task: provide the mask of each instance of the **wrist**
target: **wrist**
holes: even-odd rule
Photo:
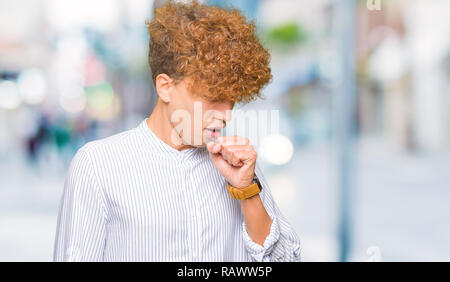
[[[250,181],[241,183],[236,183],[238,184],[234,185],[230,183],[230,185],[234,187],[239,189],[243,189],[253,184],[253,180]]]
[[[235,183],[228,182],[229,184],[235,188],[239,189],[243,189],[248,187],[254,183],[255,181],[255,173],[253,173],[250,178],[246,179],[241,179]]]
[[[250,197],[246,199],[243,199],[239,200],[241,207],[244,206],[248,206],[253,204],[257,202],[259,201],[257,200],[261,200],[260,195],[261,194],[257,194],[255,195]]]
[[[246,200],[252,198],[256,195],[257,195],[262,191],[262,187],[258,179],[254,173],[254,176],[252,182],[248,185],[247,186],[245,182],[243,185],[239,185],[238,187],[234,186],[229,183],[227,185],[227,189],[229,192],[231,197],[238,200]]]

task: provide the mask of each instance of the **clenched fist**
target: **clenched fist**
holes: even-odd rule
[[[206,145],[211,158],[216,167],[219,171],[233,187],[240,188],[244,188],[252,184],[254,175],[256,159],[257,159],[257,154],[247,138],[243,138],[238,136],[222,136],[217,139],[215,143],[211,142]]]

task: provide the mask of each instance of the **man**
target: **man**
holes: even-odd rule
[[[196,3],[170,3],[156,10],[154,18],[148,26],[150,37],[149,63],[152,70],[152,77],[158,96],[158,102],[151,115],[133,129],[99,140],[89,142],[80,149],[72,160],[66,180],[59,215],[54,254],[54,261],[300,261],[300,244],[299,239],[279,210],[273,199],[269,188],[256,162],[257,154],[247,139],[236,136],[221,136],[221,131],[231,118],[231,111],[235,103],[248,102],[259,96],[261,88],[270,81],[269,55],[255,36],[253,23],[248,23],[238,11],[229,11]]]

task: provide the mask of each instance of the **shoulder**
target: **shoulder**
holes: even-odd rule
[[[87,155],[91,158],[96,158],[110,154],[114,152],[118,153],[117,152],[132,148],[136,142],[136,129],[135,128],[123,131],[107,137],[95,140],[90,141],[86,143],[80,148],[78,150],[76,154]]]
[[[135,129],[131,129],[129,130],[123,131],[107,137],[87,142],[77,150],[71,161],[69,169],[69,173],[74,173],[78,174],[88,170],[91,171],[95,171],[99,174],[99,168],[110,165],[115,161],[117,161],[117,156],[125,155],[132,150],[136,150],[137,139],[135,135]]]
[[[123,131],[107,137],[87,142],[77,150],[70,163],[68,174],[69,179],[75,179],[80,178],[84,179],[87,177],[94,178],[100,172],[99,168],[110,165],[115,155],[121,155],[121,152],[131,147],[133,149],[136,138],[133,137],[135,130],[131,129],[129,130]]]

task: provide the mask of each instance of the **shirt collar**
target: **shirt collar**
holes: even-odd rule
[[[153,148],[155,148],[158,153],[174,158],[181,161],[195,159],[199,158],[200,152],[207,150],[203,147],[199,147],[191,148],[180,150],[175,149],[163,141],[148,127],[147,122],[147,118],[145,118],[140,124],[137,128],[139,132],[143,134]]]

